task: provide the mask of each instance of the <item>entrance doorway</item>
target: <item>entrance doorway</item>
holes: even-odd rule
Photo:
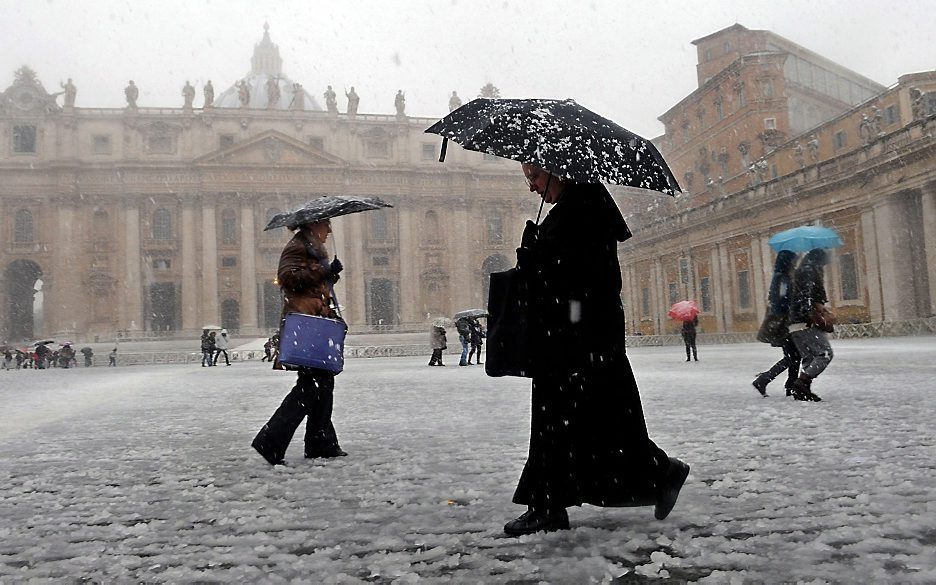
[[[151,327],[151,331],[167,332],[179,329],[177,315],[180,311],[175,283],[166,282],[164,283],[154,283],[150,285]]]
[[[377,328],[385,328],[398,323],[396,289],[394,282],[388,279],[376,278],[368,281],[367,308],[367,321],[370,326]]]
[[[35,300],[42,298],[42,283],[40,279],[42,271],[38,264],[30,260],[14,260],[4,271],[5,290],[6,322],[4,326],[4,337],[10,341],[27,340],[35,338],[41,329],[42,311],[41,303],[37,308]]]

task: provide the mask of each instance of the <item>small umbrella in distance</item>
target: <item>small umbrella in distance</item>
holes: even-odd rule
[[[668,317],[681,321],[691,321],[697,317],[700,311],[695,301],[685,300],[673,304],[668,312]]]
[[[768,244],[777,252],[785,250],[800,253],[819,248],[833,248],[840,247],[844,244],[838,234],[833,229],[823,226],[807,225],[794,228],[777,233],[768,240]]]
[[[281,227],[286,227],[292,229],[304,224],[349,214],[391,207],[393,206],[375,197],[343,196],[324,196],[311,200],[302,207],[292,211],[275,215],[264,229],[266,231]]]
[[[460,311],[453,316],[453,319],[456,321],[465,318],[475,318],[488,317],[489,313],[485,310],[481,309],[468,309],[466,310]]]
[[[433,326],[438,327],[445,328],[454,326],[454,321],[446,317],[438,317],[432,321]]]

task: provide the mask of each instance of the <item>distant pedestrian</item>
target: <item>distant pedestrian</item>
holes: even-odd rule
[[[108,367],[115,367],[117,364],[117,349],[115,346],[108,356]]]
[[[273,343],[272,338],[268,338],[266,342],[265,342],[263,346],[264,352],[264,357],[260,360],[263,362],[265,361],[272,362],[272,353]]]
[[[757,335],[758,340],[783,350],[783,358],[775,363],[769,370],[759,373],[752,384],[762,396],[767,397],[766,386],[784,371],[788,372],[787,379],[785,384],[787,397],[792,395],[792,387],[799,374],[800,362],[800,355],[789,334],[789,313],[790,295],[797,256],[795,252],[785,250],[778,252],[768,294],[768,304],[767,313]]]
[[[91,367],[93,364],[93,351],[91,347],[83,347],[80,351],[84,357],[84,363],[85,367]]]
[[[470,347],[471,331],[471,327],[468,318],[462,318],[456,320],[456,329],[458,333],[460,342],[462,346],[462,352],[460,357],[459,366],[465,366],[470,365],[468,361],[468,356]]]
[[[226,329],[222,329],[219,336],[215,337],[215,352],[213,358],[213,364],[216,365],[221,354],[224,354],[226,365],[231,366],[227,351],[229,346],[229,342]]]
[[[477,318],[475,318],[470,320],[470,349],[467,360],[469,366],[472,362],[471,361],[473,355],[476,356],[475,363],[479,365],[482,364],[481,359],[481,351],[485,334],[484,329]]]
[[[697,328],[699,322],[697,314],[691,321],[683,321],[681,331],[685,346],[686,355],[687,355],[686,361],[690,362],[690,350],[692,358],[696,361],[698,360],[696,344]]]
[[[829,256],[824,249],[815,249],[807,252],[794,273],[792,296],[790,300],[790,335],[802,359],[799,378],[792,383],[792,392],[795,400],[818,401],[822,399],[811,390],[812,381],[825,370],[834,356],[827,334],[833,330],[834,318],[825,306],[828,301],[823,279],[824,268]]]
[[[444,366],[442,359],[443,352],[447,347],[446,331],[444,327],[433,325],[430,331],[430,343],[432,351],[432,355],[428,364],[430,366]]]
[[[4,352],[3,368],[6,370],[12,369],[13,361],[13,353],[7,348]]]
[[[204,329],[200,339],[200,346],[202,354],[202,359],[201,366],[205,367],[213,365],[213,354],[214,350],[213,343],[211,339],[209,329]]]

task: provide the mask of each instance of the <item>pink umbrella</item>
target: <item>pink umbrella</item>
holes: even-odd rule
[[[668,312],[668,316],[671,318],[682,321],[691,321],[696,318],[700,311],[696,303],[693,301],[685,300],[687,301],[680,301],[672,305]]]

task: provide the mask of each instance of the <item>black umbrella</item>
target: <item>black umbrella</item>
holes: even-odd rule
[[[304,224],[348,214],[391,207],[393,206],[375,197],[367,197],[343,196],[324,196],[310,201],[300,208],[293,211],[275,215],[264,229],[264,231],[285,226],[292,229]]]
[[[426,130],[452,140],[467,149],[495,155],[524,163],[534,164],[557,176],[585,183],[611,183],[653,190],[672,195],[681,189],[660,153],[651,142],[570,100],[477,98],[457,109]],[[445,146],[444,142],[440,161],[444,160]]]
[[[54,340],[41,340],[43,341],[39,341],[33,342],[33,345],[37,347],[41,345],[45,345],[54,343]]]
[[[84,347],[79,350],[79,351],[85,355],[85,356],[92,355],[93,351],[91,347]]]
[[[460,311],[453,315],[453,319],[457,321],[464,318],[473,318],[488,317],[489,313],[485,310],[481,309],[468,309],[466,310]]]

